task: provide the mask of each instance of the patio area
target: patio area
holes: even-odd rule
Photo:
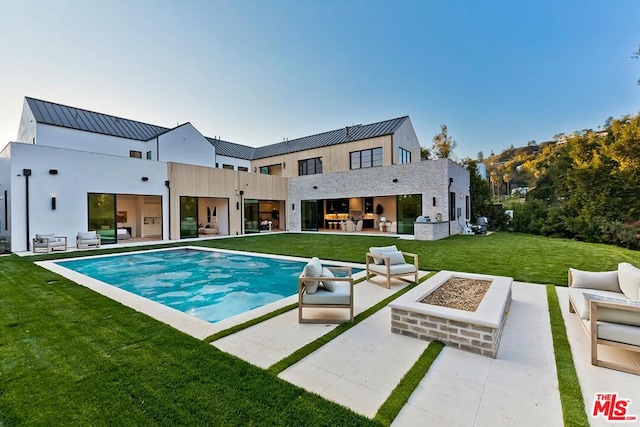
[[[497,358],[493,359],[451,348],[445,347],[394,422],[394,426],[433,425],[444,426],[559,425],[563,423],[545,286],[514,281],[512,303]],[[372,418],[403,376],[416,361],[429,343],[390,333],[391,308],[386,307],[279,374],[281,378]],[[328,332],[334,325],[299,325],[294,310],[211,343],[216,347],[260,367],[267,368],[309,342]],[[628,414],[640,415],[640,390],[637,386],[638,376],[592,366],[589,360],[589,342],[575,315],[568,312],[567,288],[557,288],[588,414],[592,411],[596,393],[617,393],[622,398],[631,400]],[[363,281],[355,287],[356,315],[405,286],[398,281],[391,290]],[[608,357],[640,364],[640,355],[621,351],[610,351]],[[606,419],[589,417],[592,426],[609,425]]]
[[[444,348],[394,421],[394,426],[433,425],[443,426],[562,425],[563,421],[545,285],[513,282],[511,307],[505,324],[497,358],[493,359],[448,347]],[[391,309],[386,306],[279,374],[280,378],[372,418],[429,344],[425,341],[391,333]],[[334,324],[299,324],[296,309],[282,314],[213,342],[213,346],[265,370],[338,326]],[[590,365],[589,341],[577,317],[568,311],[568,288],[556,287],[589,421],[592,426],[611,425],[603,416],[591,417],[597,393],[617,393],[620,399],[629,399],[628,415],[640,415],[640,393],[637,376]],[[95,281],[84,282],[80,277],[70,277],[79,283],[163,322],[198,339],[203,339],[215,333],[296,302],[295,295],[261,308],[215,323],[210,323]],[[359,314],[406,286],[405,282],[394,280],[390,289],[365,281],[354,286],[355,314]],[[607,347],[602,349],[605,357],[623,363],[640,365],[640,354]],[[306,316],[343,315],[337,310],[309,309]]]

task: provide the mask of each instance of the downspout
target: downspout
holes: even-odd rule
[[[168,213],[168,236],[169,240],[172,240],[171,233],[171,202],[172,204],[171,194],[170,181],[166,179],[165,184],[165,185],[168,189],[168,208],[169,206]]]
[[[156,139],[156,160],[159,161],[159,136],[157,136]]]
[[[449,177],[448,196],[449,201],[448,205],[449,211],[448,215],[449,235],[451,235],[451,214],[452,210],[451,201],[451,193],[450,189],[453,182],[453,178]]]
[[[26,194],[25,192],[26,200],[26,207],[25,211],[26,217],[26,241],[27,251],[31,250],[30,245],[30,238],[29,240],[30,235],[29,218],[30,217],[29,212],[29,178],[31,175],[31,169],[23,169],[23,175],[25,178],[26,188]]]

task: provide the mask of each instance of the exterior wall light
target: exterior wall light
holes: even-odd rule
[[[145,176],[144,176],[140,179],[145,182],[149,180],[149,178]]]
[[[51,208],[52,210],[56,210],[56,197],[51,197]]]
[[[56,175],[58,174],[58,170],[56,169],[49,169],[49,174],[52,175]]]

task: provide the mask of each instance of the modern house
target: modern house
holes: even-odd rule
[[[210,223],[218,234],[229,235],[259,232],[269,223],[272,230],[310,231],[340,229],[340,221],[362,220],[363,230],[413,234],[413,224],[417,216],[423,215],[447,224],[449,234],[461,233],[469,216],[469,172],[448,159],[421,161],[419,142],[408,116],[365,125],[352,126],[256,148],[204,136],[190,123],[168,128],[25,97],[17,141],[9,143],[0,153],[0,235],[10,236],[12,252],[30,250],[35,233],[54,233],[67,236],[72,247],[78,231],[97,230],[104,243],[117,243],[127,239],[173,240],[199,236]],[[385,218],[393,227],[380,227],[381,216]]]

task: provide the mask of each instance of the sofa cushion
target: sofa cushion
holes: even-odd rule
[[[310,294],[306,293],[302,295],[302,300],[303,304],[321,304],[325,305],[329,304],[338,305],[350,305],[351,301],[350,290],[350,284],[347,282],[337,282],[333,292],[328,291],[323,287],[318,288],[316,293]]]
[[[640,270],[631,264],[629,263],[620,263],[618,266],[618,279],[621,291],[628,299],[635,300],[640,300]]]
[[[412,264],[408,264],[403,264],[389,265],[390,275],[408,274],[406,275],[415,273],[415,266]],[[383,265],[369,265],[369,270],[378,273],[385,275],[387,271],[387,266]]]
[[[597,310],[597,319],[598,321],[622,324],[634,326],[640,326],[640,312],[613,309],[608,307],[599,307]],[[640,301],[634,301],[623,298],[613,298],[606,296],[595,294],[585,292],[583,295],[587,305],[589,308],[591,300],[598,301],[609,302],[623,305],[640,307]]]
[[[392,265],[404,264],[407,262],[406,261],[401,251],[396,251],[394,252],[389,252],[384,254],[384,255],[389,257],[389,264]]]
[[[38,243],[45,243],[48,241],[50,242],[55,240],[55,234],[53,233],[48,233],[44,234],[36,234],[36,238]]]
[[[640,328],[623,324],[604,322],[598,321],[597,332],[598,338],[638,346],[640,346]]]
[[[619,299],[624,298],[624,294],[620,292],[602,291],[598,290],[575,288],[573,286],[569,288],[569,296],[580,318],[587,320],[589,319],[589,301],[583,296],[587,293],[598,295],[609,298]]]
[[[95,233],[91,232],[78,232],[78,238],[81,240],[96,240],[97,238]]]
[[[306,264],[303,271],[304,277],[321,277],[322,273],[322,266],[319,259],[317,257],[313,257],[310,262]],[[319,281],[315,280],[305,280],[304,282],[306,290],[306,293],[312,294],[316,292],[318,288]]]
[[[398,250],[395,244],[390,246],[380,247],[370,247],[369,252],[376,255],[380,255],[385,254],[389,252],[397,252]],[[384,261],[382,259],[374,258],[374,263],[378,265],[382,265]]]
[[[595,272],[578,270],[571,268],[570,269],[572,280],[571,286],[577,288],[583,288],[592,289],[615,292],[621,292],[621,291],[618,281],[618,271]]]

